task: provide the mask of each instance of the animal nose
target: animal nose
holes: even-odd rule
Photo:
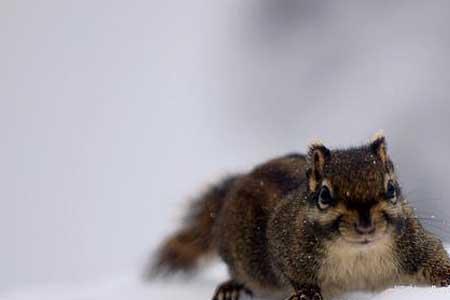
[[[355,228],[355,231],[360,234],[370,234],[374,232],[375,231],[375,227],[372,222],[368,223],[363,223],[359,222],[354,224]]]

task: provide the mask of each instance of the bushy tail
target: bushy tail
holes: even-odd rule
[[[198,263],[200,258],[214,253],[216,249],[213,234],[213,229],[215,221],[220,212],[226,197],[238,176],[233,176],[227,178],[217,185],[213,186],[193,202],[185,219],[182,228],[167,239],[162,245],[157,253],[156,259],[150,268],[148,275],[152,277],[156,275],[165,275],[180,271],[188,272],[194,270]]]

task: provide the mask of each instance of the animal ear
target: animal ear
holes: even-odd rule
[[[386,139],[382,131],[380,131],[373,135],[373,136],[370,143],[370,147],[373,153],[378,156],[383,163],[387,163],[388,160],[387,147]]]
[[[324,146],[321,142],[315,142],[310,145],[308,153],[310,162],[310,168],[307,174],[309,182],[309,186],[310,190],[314,191],[319,183],[324,177],[324,168],[331,155],[330,150]]]

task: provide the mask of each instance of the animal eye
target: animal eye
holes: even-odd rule
[[[318,198],[318,207],[323,210],[327,208],[333,203],[333,199],[331,195],[330,191],[327,186],[322,186],[319,193]]]
[[[397,189],[392,180],[389,180],[387,186],[386,194],[386,198],[390,200],[391,202],[395,203],[397,199]]]

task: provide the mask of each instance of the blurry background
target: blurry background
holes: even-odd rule
[[[304,151],[311,138],[320,137],[330,148],[364,143],[376,130],[384,129],[405,190],[422,215],[450,220],[450,170],[449,103],[450,77],[450,1],[296,1],[292,0],[162,1],[43,1],[2,0],[0,4],[0,291],[56,282],[83,282],[104,278],[130,270],[138,275],[150,252],[164,235],[174,229],[189,197],[227,172],[246,170],[265,159],[292,151]],[[450,227],[436,222],[429,227],[446,239]]]

